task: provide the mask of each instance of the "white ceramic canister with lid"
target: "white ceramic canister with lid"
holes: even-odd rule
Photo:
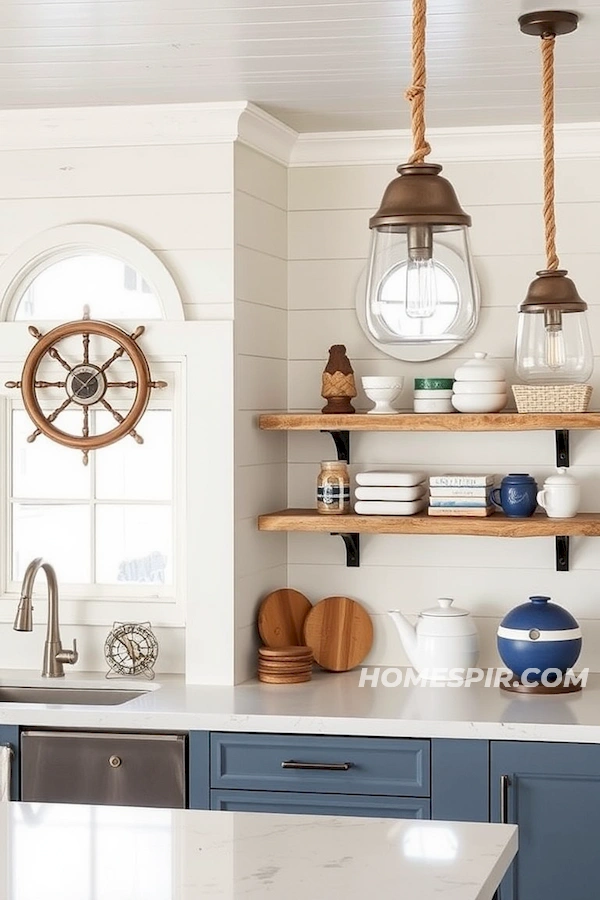
[[[574,517],[579,509],[581,490],[580,486],[576,479],[567,472],[566,468],[562,467],[557,470],[557,474],[550,476],[544,481],[543,488],[537,495],[537,502],[546,512],[549,518],[567,518]]]
[[[454,374],[455,381],[465,381],[501,382],[505,381],[505,372],[503,367],[486,359],[488,353],[482,352],[475,352],[473,358],[457,368]]]

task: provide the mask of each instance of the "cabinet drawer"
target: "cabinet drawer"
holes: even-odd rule
[[[280,792],[227,790],[223,791],[211,791],[211,809],[237,811],[283,813],[315,815],[376,817],[383,818],[430,819],[430,803],[428,799],[420,798],[371,797],[359,795],[349,796],[331,794]]]
[[[318,792],[419,797],[428,797],[430,792],[430,742],[426,740],[330,737],[326,736],[291,736],[247,734],[213,733],[211,737],[211,788],[216,789],[235,789],[277,791]]]

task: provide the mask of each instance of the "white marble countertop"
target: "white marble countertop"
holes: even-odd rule
[[[93,897],[97,900],[237,900],[241,898],[284,900],[361,900],[371,895],[383,900],[396,900],[400,896],[422,900],[490,900],[517,850],[517,827],[508,825],[242,813],[16,803],[0,804],[0,900],[63,900],[64,896]]]
[[[157,676],[155,683],[142,679],[105,679],[100,673],[70,673],[60,680],[43,679],[30,671],[0,670],[0,685],[37,685],[63,687],[131,688],[146,691],[143,695],[120,706],[96,706],[0,703],[0,723],[33,726],[147,730],[207,730],[374,736],[528,740],[600,743],[600,675],[589,675],[587,687],[579,693],[550,697],[537,697],[509,694],[497,688],[474,685],[467,687],[416,686],[408,687],[359,687],[359,670],[341,674],[317,673],[309,683],[294,685],[272,685],[250,682],[234,687],[186,685],[182,676]]]

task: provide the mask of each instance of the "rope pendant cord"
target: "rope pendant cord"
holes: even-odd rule
[[[544,191],[543,212],[545,233],[546,267],[550,272],[559,269],[559,260],[556,249],[555,186],[554,135],[554,58],[555,34],[542,35],[541,41],[542,61],[542,98],[543,120],[543,183]]]
[[[426,128],[425,121],[426,60],[425,50],[426,38],[426,0],[413,0],[412,45],[412,83],[405,93],[405,98],[411,103],[411,123],[413,142],[413,153],[408,159],[409,164],[423,164],[425,157],[431,152],[431,148],[425,137]]]

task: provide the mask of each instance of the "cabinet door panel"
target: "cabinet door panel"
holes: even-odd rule
[[[384,818],[429,819],[430,815],[429,801],[424,799],[332,795],[307,793],[225,790],[211,790],[211,809],[226,810],[320,815],[377,817]]]
[[[211,787],[215,789],[270,790],[353,794],[428,797],[430,790],[430,743],[426,740],[281,735],[213,733],[211,737]]]
[[[493,742],[491,753],[491,805],[492,821],[500,821],[500,780],[503,775],[510,779],[507,795],[507,821],[519,825],[519,853],[501,887],[501,900],[598,900],[600,877],[600,856],[598,852],[598,836],[600,832],[600,747],[594,745],[515,742]]]
[[[5,725],[0,727],[0,744],[9,746],[12,751],[11,762],[11,783],[10,796],[11,800],[18,800],[20,795],[19,790],[19,726]]]

